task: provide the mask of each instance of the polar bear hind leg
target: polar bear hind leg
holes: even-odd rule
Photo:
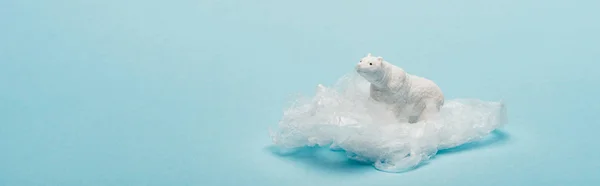
[[[438,115],[440,108],[439,104],[432,100],[429,100],[425,102],[425,106],[422,111],[418,117],[417,122],[428,120],[435,119]]]
[[[408,123],[412,123],[410,124],[415,123],[416,123],[420,120],[420,116],[409,116],[408,119]]]

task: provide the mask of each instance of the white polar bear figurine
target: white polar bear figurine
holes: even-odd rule
[[[444,97],[442,91],[433,81],[420,77],[406,73],[403,69],[396,66],[386,61],[381,57],[373,57],[370,52],[366,57],[362,58],[356,67],[356,71],[370,83],[370,97],[377,102],[386,104],[400,122],[414,123],[435,117],[444,103]]]

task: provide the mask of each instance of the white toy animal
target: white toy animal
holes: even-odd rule
[[[407,73],[402,69],[386,61],[381,57],[374,57],[369,53],[366,57],[362,58],[356,67],[356,71],[370,83],[370,96],[374,101],[387,104],[398,120],[402,122],[414,123],[435,117],[444,103],[444,97],[442,91],[433,81]]]

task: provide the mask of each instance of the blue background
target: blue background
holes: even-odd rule
[[[599,117],[600,103],[598,81],[600,77],[600,1],[541,1],[525,0],[491,1],[460,0],[454,1],[322,1],[240,0],[216,1],[174,0],[170,1],[116,0],[89,1],[77,0],[0,0],[0,185],[291,185],[600,185]],[[267,127],[276,125],[292,95],[299,93],[311,95],[319,82],[329,86],[354,66],[368,52],[380,56],[412,73],[432,79],[440,85],[448,98],[476,98],[491,101],[506,100],[509,113],[509,125],[483,142],[443,152],[427,164],[413,171],[397,174],[379,172],[367,165],[360,165],[347,160],[340,154],[312,148],[293,156],[277,156],[272,153]]]

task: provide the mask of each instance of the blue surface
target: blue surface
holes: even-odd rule
[[[315,1],[291,1],[269,0],[247,1],[204,1],[182,0],[166,1],[0,0],[0,185],[22,186],[35,185],[286,185],[420,185],[600,185],[600,135],[600,89],[598,85],[600,62],[600,1],[541,1],[521,0],[499,1]],[[441,86],[448,98],[477,98],[492,101],[503,99],[508,103],[509,124],[485,142],[443,152],[427,164],[411,172],[396,174],[379,172],[369,166],[346,161],[342,155],[318,149],[308,149],[295,156],[279,157],[271,152],[267,128],[276,124],[291,95],[298,93],[311,94],[319,82],[329,86],[342,75],[352,70],[355,63],[368,52],[381,56],[415,74],[433,79]]]

